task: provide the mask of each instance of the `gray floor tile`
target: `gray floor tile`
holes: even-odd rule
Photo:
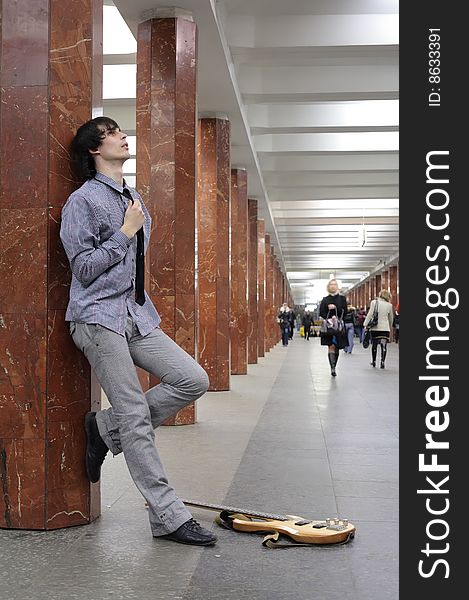
[[[199,522],[217,532],[220,541],[212,548],[194,548],[151,538],[147,510],[128,473],[123,456],[107,459],[103,465],[102,492],[102,516],[90,526],[52,532],[30,532],[0,531],[0,598],[7,600],[103,600],[110,598],[133,600],[398,600],[398,348],[391,346],[385,371],[369,367],[369,352],[357,345],[352,356],[340,356],[337,379],[331,378],[325,350],[316,338],[306,342],[297,336],[287,349],[277,346],[255,365],[248,365],[248,376],[231,377],[232,391],[206,394],[198,403],[198,423],[189,427],[160,427],[155,437],[170,481],[181,497],[262,511],[319,519],[340,514],[354,520],[358,533],[349,544],[324,548],[314,547],[273,550],[262,547],[262,536],[225,530],[213,523],[215,512],[196,508],[191,510]]]

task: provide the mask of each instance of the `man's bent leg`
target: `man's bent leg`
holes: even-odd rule
[[[166,334],[160,328],[156,328],[145,337],[138,335],[131,337],[129,348],[134,363],[159,379],[161,382],[146,392],[146,398],[150,408],[152,423],[155,428],[190,403],[198,399],[208,390],[209,380],[206,372],[192,357],[179,346]]]
[[[106,410],[96,413],[96,420],[102,438],[114,454],[122,450],[132,478],[148,504],[151,529],[154,536],[171,533],[191,518],[191,514],[169,484],[155,444],[155,438],[148,403],[137,376],[126,338],[100,326],[89,326],[97,329],[90,341],[83,349],[112,407],[112,411]]]

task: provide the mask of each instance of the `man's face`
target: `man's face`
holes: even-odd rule
[[[104,131],[102,141],[97,150],[92,152],[92,154],[100,156],[104,161],[111,161],[120,160],[123,162],[130,157],[129,147],[126,138],[127,138],[127,134],[123,132],[118,128]]]

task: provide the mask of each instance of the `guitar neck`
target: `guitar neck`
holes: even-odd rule
[[[188,506],[191,506],[219,512],[224,511],[231,513],[238,513],[250,516],[274,520],[286,521],[289,519],[284,515],[279,515],[275,514],[265,513],[244,508],[239,508],[213,504],[209,503],[205,503],[197,502],[190,500],[182,500],[183,503]]]

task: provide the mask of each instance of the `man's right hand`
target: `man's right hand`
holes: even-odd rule
[[[133,204],[129,199],[129,205],[125,213],[124,222],[120,230],[130,239],[134,236],[139,229],[143,226],[145,220],[145,216],[140,203],[139,199],[134,199]]]

